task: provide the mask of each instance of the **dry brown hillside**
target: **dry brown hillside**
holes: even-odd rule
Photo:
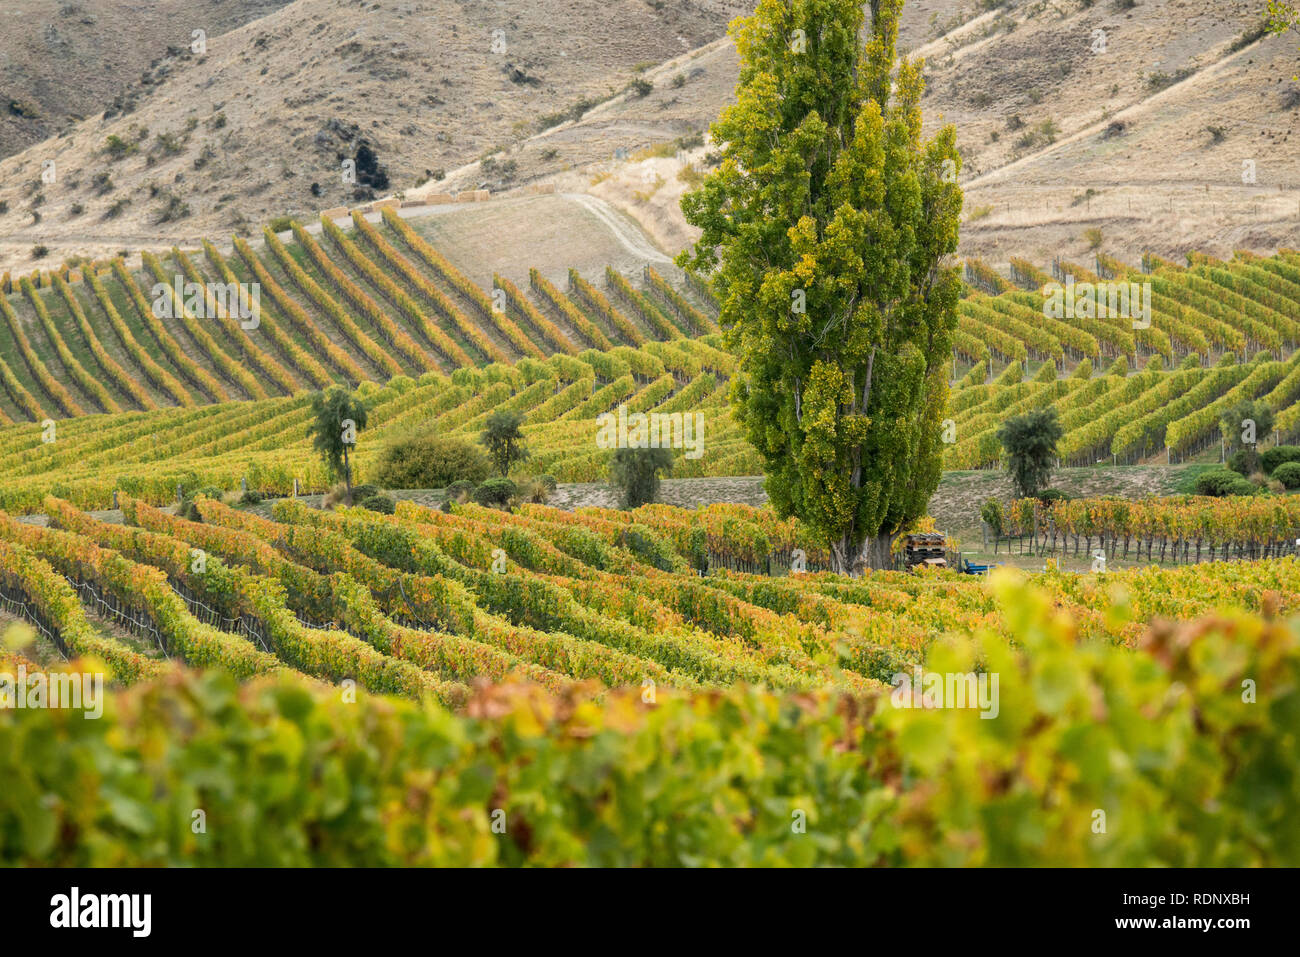
[[[0,163],[0,203],[8,203],[0,226],[10,267],[29,260],[34,243],[51,246],[51,257],[70,252],[106,252],[165,239],[185,242],[245,229],[283,213],[306,218],[316,210],[407,187],[537,130],[540,119],[609,97],[655,63],[719,37],[740,6],[720,0],[556,0],[534,3],[461,0],[299,0],[208,43],[206,56],[185,59],[143,97],[128,116],[86,119],[70,131]],[[58,181],[51,185],[39,179],[46,160],[56,163]],[[345,182],[342,161],[357,162],[357,183]]]
[[[51,247],[47,258],[220,238],[284,214],[309,221],[322,209],[393,191],[412,197],[484,187],[499,195],[542,180],[569,194],[592,194],[636,222],[669,255],[692,238],[677,201],[711,159],[703,131],[733,95],[738,63],[725,24],[750,6],[745,0],[540,0],[527,4],[472,0],[297,0],[211,43],[206,57],[186,62],[142,98],[131,116],[79,123],[71,135],[37,145],[0,166],[0,268],[31,269],[35,244]],[[1239,245],[1263,252],[1300,243],[1300,172],[1289,136],[1300,114],[1300,62],[1294,37],[1262,38],[1258,31],[1260,0],[911,0],[905,7],[899,46],[927,59],[927,124],[957,124],[967,196],[963,251],[1003,265],[1012,256],[1085,258],[1094,245],[1133,262],[1146,248],[1171,257],[1193,248],[1224,255]],[[339,161],[372,155],[385,175],[344,184]],[[58,162],[59,183],[40,184],[43,161]],[[120,160],[104,151],[109,136],[119,137]],[[1255,183],[1242,182],[1247,160],[1254,164]]]
[[[1015,254],[1040,262],[1059,255],[1085,259],[1100,234],[1102,248],[1133,262],[1146,248],[1171,257],[1194,248],[1225,255],[1238,246],[1264,252],[1300,242],[1300,155],[1288,139],[1300,118],[1300,57],[1294,37],[1264,38],[1257,33],[1260,4],[1254,0],[1138,0],[1134,3],[1022,0],[982,11],[983,4],[908,4],[900,43],[928,61],[927,125],[954,122],[958,127],[967,193],[963,251],[1002,263]],[[648,97],[622,96],[495,159],[514,159],[523,179],[548,175],[544,158],[553,150],[586,165],[556,177],[559,189],[592,192],[633,216],[666,250],[678,249],[693,236],[680,215],[678,200],[692,178],[677,155],[733,95],[737,64],[734,47],[725,39],[685,54],[645,75],[656,85]],[[706,166],[709,147],[689,148],[684,158],[698,168]],[[483,175],[476,166],[453,174],[453,184],[468,185]],[[1256,183],[1242,182],[1245,160],[1254,161]]]
[[[104,113],[128,111],[152,86],[164,80],[189,51],[195,29],[212,38],[278,9],[290,0],[81,0],[5,0],[0,5],[0,157],[7,157],[61,132],[79,120]]]

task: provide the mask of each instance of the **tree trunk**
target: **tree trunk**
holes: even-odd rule
[[[831,558],[832,572],[859,578],[867,570],[886,570],[892,567],[890,548],[893,536],[887,535],[868,536],[860,545],[855,547],[847,536],[831,546]]]
[[[347,446],[343,445],[344,475],[347,504],[352,505],[352,487],[350,465]]]

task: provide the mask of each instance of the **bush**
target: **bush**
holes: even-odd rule
[[[122,138],[116,134],[112,134],[105,140],[104,151],[112,160],[118,160],[138,151],[138,145]]]
[[[362,499],[356,500],[356,504],[361,508],[380,513],[390,515],[395,512],[396,503],[392,497],[382,493],[368,496]]]
[[[449,501],[453,500],[461,502],[467,501],[472,497],[476,487],[475,483],[463,480],[458,480],[447,486],[446,490]]]
[[[1243,449],[1238,449],[1229,456],[1226,464],[1228,469],[1243,476],[1248,476],[1253,463],[1249,459],[1248,453]]]
[[[220,501],[224,493],[222,489],[214,486],[205,486],[196,490],[182,488],[182,499],[177,514],[184,519],[200,523],[202,519],[193,500],[200,495],[210,499]]]
[[[341,482],[333,486],[325,495],[323,499],[323,508],[332,509],[340,505],[360,505],[362,500],[383,494],[382,489],[373,484],[366,484],[353,486],[350,500],[349,498],[346,484]]]
[[[1273,473],[1273,478],[1288,489],[1300,488],[1300,461],[1287,461],[1277,466]]]
[[[555,487],[554,479],[548,476],[541,476],[523,481],[519,487],[519,495],[522,500],[536,504],[546,504]],[[544,480],[549,478],[551,479],[549,487]]]
[[[260,504],[264,500],[265,496],[261,493],[253,490],[248,490],[243,492],[239,500],[239,504],[247,506]]]
[[[388,488],[423,489],[445,488],[462,481],[472,488],[485,480],[491,472],[491,464],[485,451],[479,446],[460,438],[436,435],[431,430],[390,440],[383,448],[373,472],[376,481]]]
[[[1218,497],[1255,494],[1258,487],[1239,474],[1228,469],[1217,469],[1203,473],[1197,477],[1195,488],[1198,495]]]
[[[1300,446],[1288,445],[1280,445],[1269,449],[1260,456],[1260,465],[1266,474],[1272,475],[1279,466],[1285,463],[1300,462]]]
[[[501,477],[495,477],[487,480],[477,487],[474,494],[474,499],[478,504],[486,506],[502,507],[507,505],[518,493],[518,488],[514,482],[507,478]]]
[[[1045,505],[1049,505],[1058,502],[1071,500],[1071,496],[1067,493],[1058,489],[1044,489],[1038,496],[1038,500]]]

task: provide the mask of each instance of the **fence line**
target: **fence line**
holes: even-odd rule
[[[69,651],[62,637],[45,619],[39,609],[22,589],[12,586],[8,581],[0,582],[0,604],[10,613],[19,616],[35,627],[37,631],[50,641],[66,662],[70,657]]]
[[[101,613],[107,613],[129,632],[137,637],[151,637],[166,659],[170,660],[170,654],[165,637],[148,612],[121,601],[117,596],[91,581],[64,577],[77,593],[80,601]]]

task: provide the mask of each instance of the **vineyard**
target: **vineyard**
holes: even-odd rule
[[[48,528],[0,515],[0,599],[45,634],[58,656],[101,662],[123,687],[107,722],[70,720],[60,711],[28,711],[0,724],[0,768],[7,780],[0,816],[37,813],[62,822],[35,832],[0,827],[5,860],[81,863],[688,863],[701,853],[736,863],[1026,864],[1067,855],[1077,863],[1174,864],[1295,863],[1295,841],[1244,839],[1293,818],[1288,801],[1229,801],[1282,744],[1269,708],[1233,706],[1236,675],[1253,675],[1276,708],[1294,707],[1300,636],[1275,621],[1300,607],[1300,564],[1293,558],[1079,576],[1047,572],[1029,582],[881,572],[861,581],[822,573],[774,577],[696,568],[713,558],[797,546],[797,531],[766,512],[727,506],[689,512],[657,505],[630,512],[523,507],[513,514],[464,505],[445,512],[402,503],[395,517],[350,508],[329,513],[282,501],[271,521],[199,498],[200,523],[126,500],[126,525],[103,523],[61,500],[47,499]],[[966,671],[976,658],[1001,675],[1001,722],[983,722],[976,711],[890,708],[883,680],[921,665]],[[348,766],[348,812],[316,804],[329,787],[290,787],[296,810],[282,815],[266,787],[218,793],[188,776],[200,746],[220,739],[223,756],[262,754],[231,773],[268,765],[313,777]],[[107,814],[102,801],[30,801],[34,793],[61,793],[72,778],[47,776],[48,762],[9,759],[37,741],[74,761],[87,749],[118,748],[156,720],[129,714],[169,715],[150,748],[130,746],[88,786],[120,790]],[[1217,842],[1160,841],[1194,827],[1192,787],[1225,796]],[[401,800],[402,820],[366,809],[415,774],[440,789],[425,808]],[[327,685],[354,681],[367,691],[438,702],[454,714],[369,700],[343,705]],[[1067,780],[1050,810],[1039,800],[1025,748]],[[990,810],[954,844],[925,839],[927,825],[957,826],[970,802]],[[197,844],[175,821],[200,801],[219,838]],[[303,764],[274,756],[284,736],[258,727],[302,723]],[[689,821],[690,838],[647,840],[639,821]],[[1091,808],[1116,809],[1112,839],[1084,840]],[[1036,827],[1015,839],[997,824],[999,806],[1030,815]],[[266,826],[286,840],[231,843],[243,828]],[[803,810],[818,841],[793,839],[790,818]],[[365,722],[368,758],[348,757],[357,720]],[[538,800],[558,774],[566,782],[565,801]],[[578,772],[594,755],[621,780]],[[487,825],[494,807],[513,821],[507,838]],[[1156,619],[1197,620],[1180,631]],[[6,651],[0,663],[38,665]],[[1119,826],[1138,807],[1151,818]],[[126,819],[122,801],[145,802]],[[375,834],[380,817],[398,831]],[[179,664],[218,671],[175,672]]]
[[[350,676],[374,692],[435,696],[448,705],[463,704],[473,680],[519,674],[558,692],[587,679],[609,687],[652,683],[686,690],[743,683],[790,691],[832,688],[861,694],[924,656],[936,638],[951,631],[974,631],[993,622],[993,598],[981,581],[949,572],[925,577],[889,572],[859,582],[822,573],[773,577],[725,568],[807,546],[812,564],[819,558],[815,545],[800,541],[794,524],[742,506],[716,506],[692,512],[656,505],[632,512],[523,506],[514,514],[464,504],[446,512],[403,502],[393,517],[352,508],[330,513],[282,500],[269,520],[200,497],[201,522],[186,520],[133,499],[123,502],[127,526],[100,521],[53,497],[45,502],[49,528],[2,517],[5,586],[27,595],[64,655],[96,655],[126,677],[155,674],[163,658],[228,669],[240,677],[287,669],[334,683]],[[1219,563],[1199,569],[1125,571],[1091,584],[1063,575],[1041,575],[1037,584],[1071,615],[1081,636],[1132,645],[1146,620],[1191,617],[1228,607],[1257,611],[1266,591],[1284,608],[1300,608],[1300,564],[1286,558],[1253,563]],[[96,632],[79,607],[89,593],[92,606],[147,640],[134,648]],[[1104,616],[1112,580],[1127,590],[1135,621],[1118,628]]]
[[[735,366],[717,331],[715,304],[703,282],[688,273],[682,291],[649,266],[637,285],[610,268],[603,287],[571,270],[564,291],[533,268],[524,287],[498,274],[490,291],[479,289],[391,209],[377,226],[356,215],[350,231],[325,221],[319,240],[295,224],[290,245],[267,229],[263,253],[237,238],[230,258],[208,243],[200,254],[145,255],[140,274],[122,263],[5,280],[0,305],[11,336],[0,337],[0,433],[11,453],[0,464],[0,508],[32,512],[49,492],[87,508],[109,508],[116,491],[160,505],[175,499],[178,486],[250,487],[269,494],[322,491],[329,485],[306,450],[307,394],[337,381],[358,387],[371,405],[371,428],[357,448],[362,475],[384,438],[424,425],[470,434],[498,406],[518,409],[534,453],[521,474],[550,474],[560,481],[600,481],[610,452],[595,445],[596,417],[625,404],[629,411],[703,415],[702,456],[677,459],[676,477],[758,474],[762,465],[728,415],[727,388]],[[1277,413],[1273,442],[1300,437],[1300,255],[1286,250],[1269,259],[1241,255],[1229,263],[1201,259],[1186,269],[1147,256],[1143,272],[1099,255],[1097,273],[1057,262],[1054,273],[1088,282],[1141,281],[1153,284],[1151,327],[1134,330],[1128,318],[1047,319],[1038,289],[1056,277],[1017,259],[1009,281],[974,259],[967,263],[969,294],[961,303],[947,421],[946,468],[995,468],[1002,452],[995,433],[1007,416],[1053,406],[1066,432],[1059,448],[1061,464],[1176,462],[1217,454],[1219,413],[1244,398],[1262,399]],[[213,294],[216,284],[259,283],[262,302],[257,328],[247,328]],[[173,319],[159,319],[146,294],[157,283],[167,284]],[[203,294],[196,299],[169,291],[175,270]]]
[[[1031,499],[1016,500],[1002,512],[994,551],[1004,539],[1008,546],[1033,555],[1082,555],[1091,558],[1187,563],[1274,558],[1300,552],[1300,507],[1294,497],[1244,498],[1212,498],[1189,496],[1130,500],[1115,497],[1058,501],[1048,506]]]
[[[919,888],[879,872],[864,897],[903,921],[942,909],[954,940],[1008,912],[1055,935],[1267,926],[1269,870],[1300,867],[1300,266],[1290,134],[1300,120],[1300,3],[725,0],[519,4],[318,0],[10,0],[0,134],[0,556],[0,872],[13,868],[10,932],[102,929],[101,938],[192,941],[196,905],[246,941],[249,903],[283,914],[282,937],[373,938],[373,920],[306,920],[322,900],[398,922],[448,904],[470,925],[502,900],[456,878],[375,873],[382,868],[945,868]],[[519,927],[553,926],[578,895],[509,897]],[[597,916],[625,930],[645,909],[626,893]],[[71,868],[131,870],[117,883]]]
[[[449,375],[458,370],[615,348],[718,332],[715,303],[694,293],[694,304],[652,269],[646,269],[643,291],[614,272],[605,293],[573,271],[568,292],[561,292],[533,269],[531,297],[502,276],[490,295],[477,287],[393,210],[376,226],[357,212],[347,232],[325,217],[319,238],[294,222],[290,244],[266,228],[261,251],[237,237],[229,257],[207,242],[200,251],[173,250],[166,258],[144,253],[142,270],[133,273],[119,260],[0,280],[6,334],[0,356],[0,424],[285,397],[337,383],[385,382],[396,376]],[[243,323],[223,291],[238,284],[260,288],[257,323]],[[166,311],[158,310],[153,291],[158,284],[185,290],[167,293]]]
[[[724,385],[734,363],[713,337],[647,343],[640,349],[618,347],[607,352],[558,353],[543,361],[525,357],[513,364],[455,370],[449,377],[432,371],[415,379],[399,375],[383,385],[366,381],[357,389],[369,408],[369,426],[357,439],[358,475],[363,479],[386,439],[426,426],[475,438],[488,414],[501,407],[525,412],[532,458],[524,465],[533,474],[549,473],[561,481],[603,481],[608,451],[596,447],[597,415],[622,403],[631,410],[703,417],[701,458],[680,458],[673,474],[686,477],[710,474],[756,474],[761,465],[730,419]],[[51,492],[88,509],[112,508],[115,492],[133,495],[157,505],[175,501],[178,486],[234,489],[246,481],[251,489],[281,495],[323,490],[331,485],[307,439],[311,395],[304,392],[295,396],[74,418],[49,425],[12,425],[0,431],[12,453],[0,461],[0,507],[15,512],[39,511],[42,497]]]

